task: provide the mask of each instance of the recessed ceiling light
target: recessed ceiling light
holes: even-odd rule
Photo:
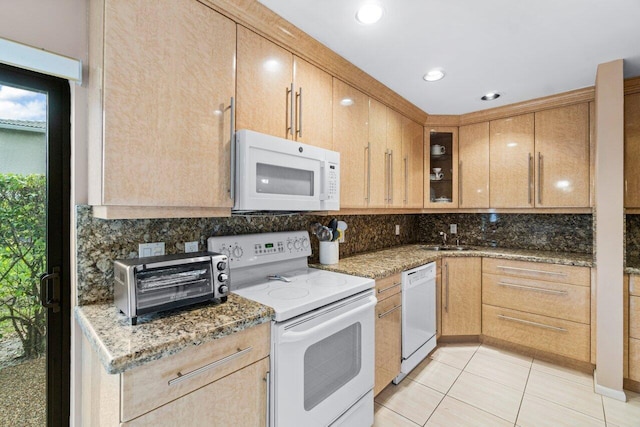
[[[374,24],[380,20],[385,10],[379,4],[366,4],[360,7],[356,13],[356,20],[360,23],[366,25]]]
[[[432,82],[440,80],[445,76],[444,72],[441,70],[439,70],[435,69],[437,70],[432,70],[423,76],[424,81]]]
[[[489,92],[481,97],[481,100],[486,101],[494,100],[501,96],[500,95],[500,94],[496,92]]]

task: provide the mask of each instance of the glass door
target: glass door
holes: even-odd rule
[[[439,128],[435,129],[431,129],[429,140],[428,150],[425,154],[427,167],[425,170],[425,176],[427,169],[429,174],[428,185],[425,185],[425,204],[432,208],[449,208],[457,206],[457,168],[458,164],[457,159],[457,128]]]
[[[47,426],[69,425],[69,326],[70,318],[69,295],[69,171],[70,101],[68,81],[18,69],[0,64],[0,391],[0,426]]]

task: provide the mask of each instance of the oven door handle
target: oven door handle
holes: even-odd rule
[[[329,320],[311,328],[303,332],[288,331],[283,333],[279,341],[282,343],[288,343],[299,342],[315,335],[320,330],[331,327],[335,325],[344,323],[345,319],[352,317],[371,309],[376,305],[377,301],[373,296],[367,303],[346,312]],[[375,314],[372,310],[372,315],[376,315]]]

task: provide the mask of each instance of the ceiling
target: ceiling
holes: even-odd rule
[[[640,75],[640,0],[313,0],[258,0],[263,4],[429,114],[463,114],[594,85],[597,65],[621,58],[625,60],[624,69],[625,78]],[[355,20],[355,12],[365,2],[378,2],[386,11],[378,23],[366,27]],[[439,82],[425,82],[421,77],[432,68],[442,68],[447,75]],[[493,101],[481,101],[480,96],[491,91],[499,92],[501,97]]]

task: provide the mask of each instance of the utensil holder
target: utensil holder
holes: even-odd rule
[[[339,259],[339,245],[338,241],[319,241],[319,259],[321,264],[325,265],[329,265],[338,263]]]

